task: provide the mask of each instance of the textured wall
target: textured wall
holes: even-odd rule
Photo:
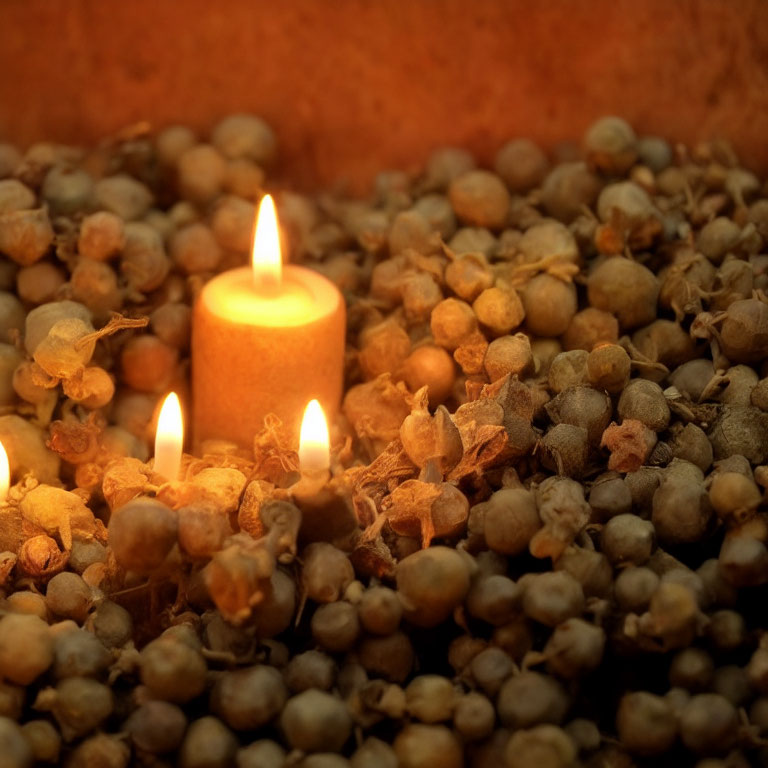
[[[750,166],[768,171],[768,2],[762,0],[338,0],[64,0],[0,0],[0,137],[24,143],[44,137],[73,142],[94,140],[132,121],[147,119],[157,126],[180,120],[204,129],[230,110],[252,110],[265,116],[279,131],[284,170],[302,186],[347,181],[360,188],[378,168],[417,163],[431,147],[444,143],[468,145],[487,158],[509,136],[530,135],[548,146],[563,138],[578,137],[593,117],[610,112],[627,116],[639,130],[691,141],[714,135],[730,136]]]

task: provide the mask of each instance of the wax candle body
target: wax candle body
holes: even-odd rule
[[[254,435],[263,428],[265,415],[273,412],[298,436],[303,411],[309,399],[318,399],[327,413],[333,415],[338,409],[342,393],[345,329],[345,308],[342,296],[333,284],[321,275],[301,267],[288,265],[284,267],[282,283],[275,293],[259,292],[254,285],[252,270],[248,267],[223,273],[205,284],[195,305],[192,338],[194,422],[193,436],[196,446],[209,439],[226,439],[248,448],[252,447]]]

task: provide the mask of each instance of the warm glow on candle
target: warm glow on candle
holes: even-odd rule
[[[166,398],[163,404],[159,415],[155,443],[154,471],[169,480],[174,481],[178,479],[181,463],[183,440],[183,420],[178,396],[172,392]]]
[[[259,207],[253,240],[252,263],[254,283],[258,293],[272,293],[282,284],[282,261],[276,211],[273,199],[270,195],[264,195]]]
[[[10,487],[10,473],[9,460],[6,451],[1,441],[0,443],[0,502],[5,501]]]
[[[305,410],[300,433],[299,456],[300,467],[302,471],[315,471],[328,470],[330,465],[329,435],[327,422],[322,408],[317,400],[311,400]]]

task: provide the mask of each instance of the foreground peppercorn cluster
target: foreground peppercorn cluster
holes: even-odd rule
[[[513,140],[499,150],[491,172],[460,148],[437,150],[420,173],[382,172],[370,200],[278,193],[287,250],[340,285],[348,304],[348,352],[343,413],[332,427],[336,465],[331,483],[320,490],[298,479],[295,443],[272,418],[247,451],[216,441],[184,460],[183,481],[168,483],[153,473],[149,457],[158,401],[170,388],[187,391],[190,305],[209,276],[247,261],[255,208],[275,153],[275,137],[260,118],[237,114],[217,124],[206,142],[183,126],[153,134],[141,125],[90,151],[39,143],[25,152],[0,143],[0,432],[16,482],[0,512],[0,765],[62,764],[72,768],[179,765],[185,768],[477,768],[681,766],[735,768],[768,761],[768,548],[768,299],[768,189],[720,142],[677,148],[611,117],[596,121],[581,142],[548,156],[530,140]]]

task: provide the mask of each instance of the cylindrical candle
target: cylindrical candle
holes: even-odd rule
[[[326,412],[333,415],[338,409],[342,395],[346,307],[341,294],[329,280],[311,270],[293,265],[285,265],[279,285],[259,290],[250,267],[232,270],[216,276],[205,285],[196,303],[193,318],[192,357],[195,445],[207,439],[227,439],[250,449],[255,434],[263,428],[265,415],[274,412],[297,436],[306,402],[318,399]]]

